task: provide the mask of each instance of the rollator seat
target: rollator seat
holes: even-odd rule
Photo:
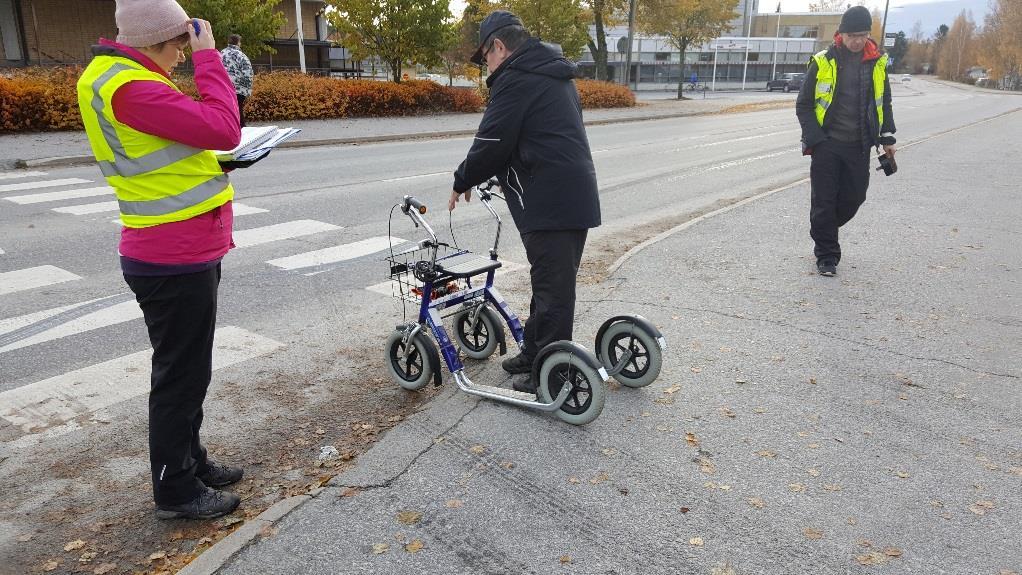
[[[446,276],[457,278],[467,278],[493,270],[502,266],[502,263],[474,253],[467,252],[443,258],[436,261],[437,271]]]

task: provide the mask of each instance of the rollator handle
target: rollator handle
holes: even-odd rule
[[[427,207],[422,203],[418,200],[412,196],[406,195],[404,198],[404,203],[402,207],[402,211],[407,214],[410,208],[414,208],[419,214],[425,214],[427,211]]]

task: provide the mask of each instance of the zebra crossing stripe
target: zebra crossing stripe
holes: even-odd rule
[[[75,215],[84,215],[114,211],[119,211],[119,205],[117,201],[106,202],[69,206],[57,208],[53,208],[52,211],[60,213],[65,213]]]
[[[26,172],[12,172],[0,173],[0,181],[5,180],[10,180],[23,178],[30,177],[35,177],[46,176],[47,172],[31,171]]]
[[[129,321],[143,317],[141,309],[135,300],[131,299],[106,306],[101,306],[94,311],[87,311],[78,317],[72,317],[67,321],[59,323],[47,329],[47,323],[41,321],[41,326],[35,330],[27,326],[18,331],[6,336],[0,330],[0,354],[42,343]],[[86,306],[86,310],[92,309]]]
[[[57,426],[73,419],[145,394],[150,390],[151,350],[145,350],[0,393],[0,418],[28,433],[38,433],[50,427]],[[213,355],[213,370],[219,370],[267,354],[281,348],[284,344],[234,326],[226,326],[216,330]]]
[[[288,222],[239,231],[235,230],[233,234],[234,243],[239,248],[250,247],[281,240],[305,236],[326,231],[343,229],[338,226],[314,220],[296,220]]]
[[[0,295],[22,291],[80,279],[80,276],[51,265],[45,265],[36,267],[0,273]]]
[[[25,182],[14,184],[10,184],[0,185],[0,193],[13,191],[17,191],[35,189],[47,187],[53,187],[71,185],[77,185],[91,183],[90,181],[78,178],[66,178],[68,179],[45,180],[30,182]]]
[[[351,243],[298,254],[292,256],[266,261],[271,265],[286,270],[291,270],[325,265],[353,259],[388,249],[391,245],[395,245],[406,242],[400,238],[383,236],[385,237],[375,237]]]
[[[115,189],[107,186],[97,187],[65,191],[6,197],[5,199],[14,203],[24,205],[56,201],[68,199],[74,199],[113,194]]]

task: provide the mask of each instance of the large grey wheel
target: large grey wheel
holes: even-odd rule
[[[467,357],[479,360],[488,358],[498,347],[501,328],[493,311],[489,307],[484,307],[480,310],[475,327],[471,326],[471,309],[464,310],[456,314],[453,319],[454,325],[454,337],[459,347]]]
[[[410,348],[406,358],[404,353],[406,345],[403,341],[404,334],[403,330],[397,330],[390,335],[385,346],[385,364],[392,379],[405,390],[415,391],[424,387],[428,384],[434,373],[433,367],[438,357],[437,349],[430,339],[423,333],[418,333],[407,343]]]
[[[601,341],[597,342],[599,357],[603,359],[605,368],[610,372],[630,351],[631,356],[620,372],[612,376],[626,387],[636,388],[648,385],[658,377],[662,366],[662,350],[656,339],[638,324],[625,320],[613,324],[603,333]]]
[[[584,425],[596,419],[602,411],[606,398],[606,386],[602,376],[583,359],[576,354],[565,351],[557,351],[544,358],[539,370],[538,396],[546,403],[551,403],[558,396],[565,385],[571,385],[571,390],[565,402],[556,413],[561,420],[574,425]]]

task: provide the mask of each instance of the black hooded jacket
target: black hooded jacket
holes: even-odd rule
[[[531,39],[509,56],[487,79],[490,100],[467,156],[455,172],[453,190],[464,192],[494,176],[500,181],[512,216],[521,233],[543,230],[571,230],[598,227],[601,221],[596,174],[582,118],[581,103],[574,83],[575,65],[565,59],[559,47]]]

